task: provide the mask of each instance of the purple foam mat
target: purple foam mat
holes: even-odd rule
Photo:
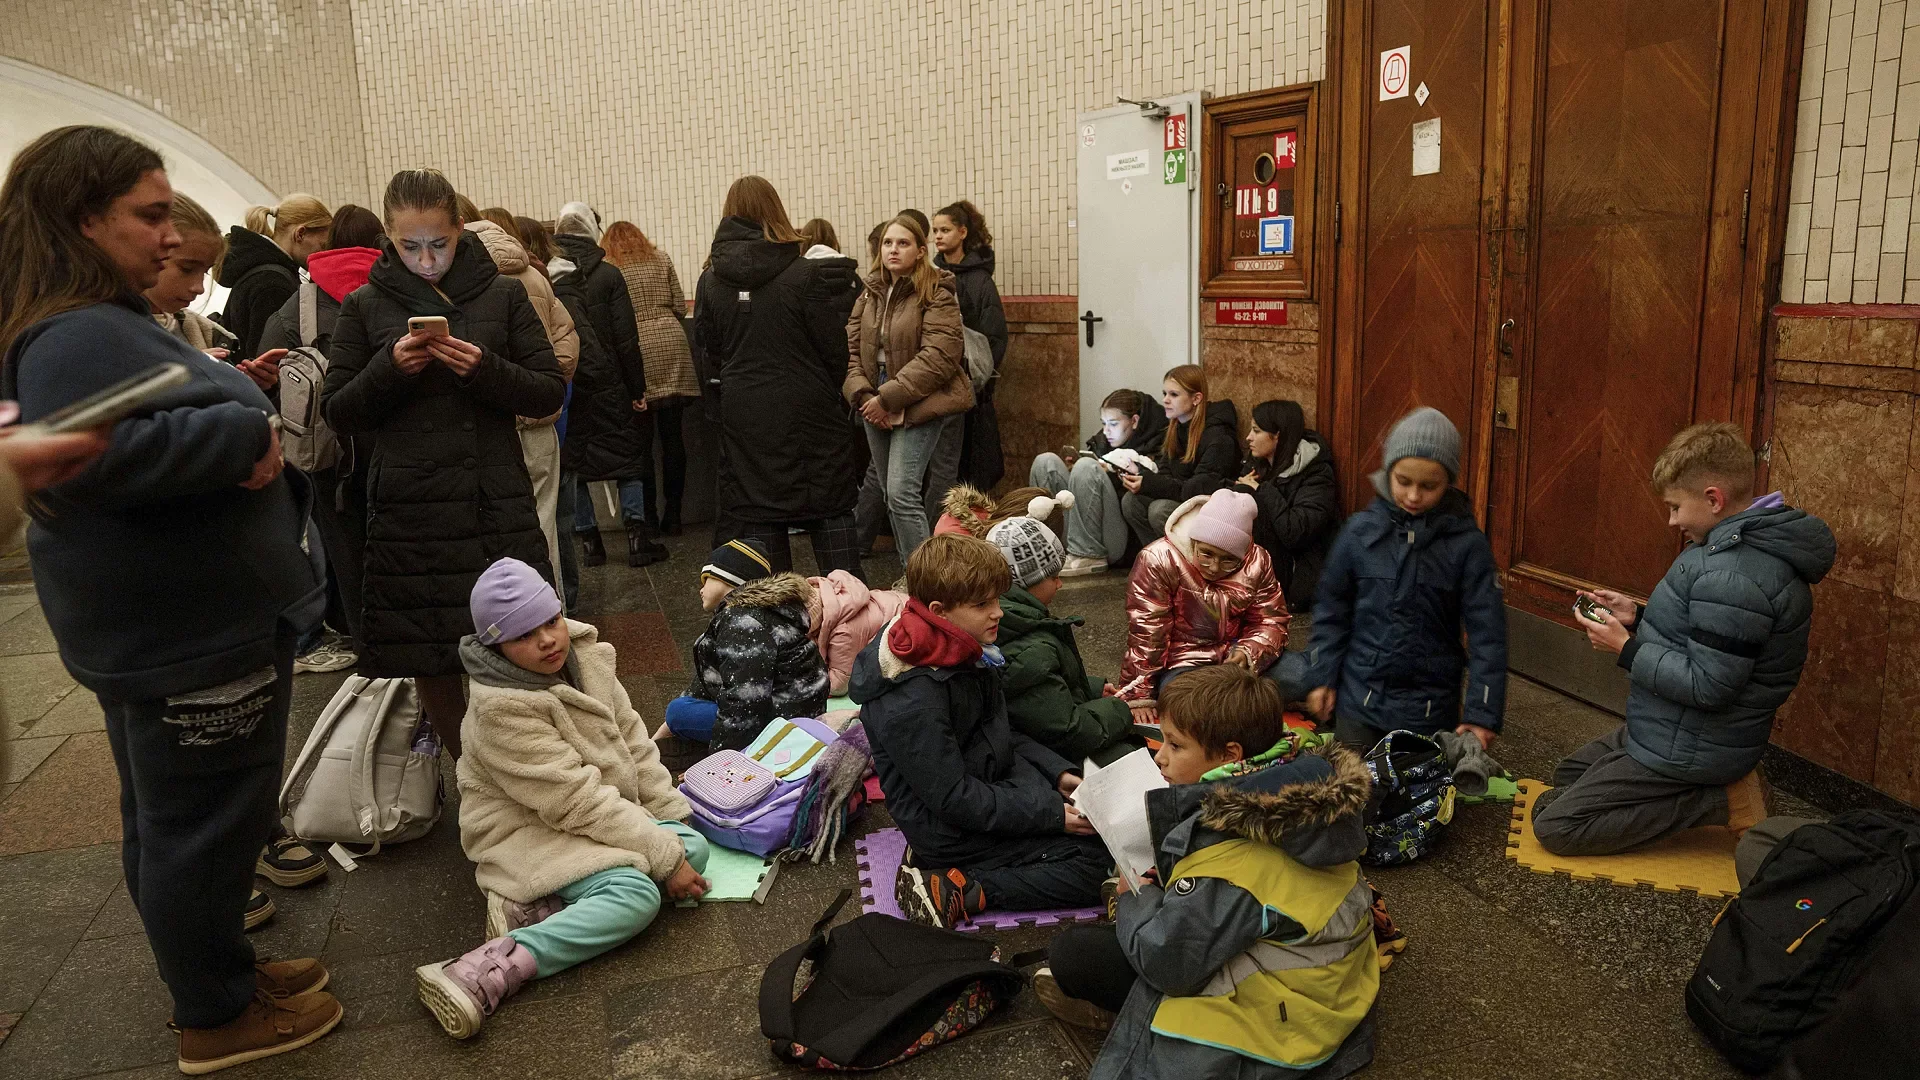
[[[897,870],[902,861],[907,844],[903,833],[897,827],[873,832],[856,842],[857,864],[861,873],[862,909],[904,918],[895,898],[894,887]],[[1091,923],[1104,919],[1105,907],[1095,907],[1032,911],[987,911],[973,917],[973,921],[953,928],[964,932],[985,928],[1008,930],[1024,927],[1041,927],[1072,923]]]

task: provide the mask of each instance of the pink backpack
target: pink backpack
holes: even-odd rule
[[[787,846],[800,800],[818,755],[838,735],[816,719],[797,718],[772,721],[744,751],[724,750],[714,753],[686,771],[679,789],[693,807],[692,826],[713,843],[764,857]]]

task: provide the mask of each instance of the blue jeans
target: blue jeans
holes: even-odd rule
[[[670,700],[665,710],[665,721],[668,728],[674,735],[697,742],[710,742],[717,715],[717,702],[686,695],[682,695]]]
[[[897,554],[903,563],[930,533],[928,470],[942,435],[959,417],[950,415],[911,427],[883,429],[862,421],[893,529]]]
[[[661,907],[662,889],[652,880],[631,867],[618,867],[590,875],[555,890],[568,906],[539,923],[511,931],[509,935],[535,957],[537,978],[549,977],[625,943],[646,929],[657,916]],[[682,843],[687,860],[697,872],[704,872],[711,849],[705,838],[679,821],[660,821],[659,826],[674,833]]]
[[[647,505],[646,481],[641,480],[616,481],[619,493],[620,512],[623,524],[630,525],[645,521]],[[598,526],[589,482],[575,478],[574,530],[577,534],[594,532]]]

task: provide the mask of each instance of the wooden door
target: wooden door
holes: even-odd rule
[[[1501,317],[1512,322],[1499,373],[1508,384],[1508,412],[1497,417],[1488,525],[1507,578],[1509,603],[1567,623],[1573,589],[1601,585],[1647,595],[1679,548],[1663,504],[1647,481],[1652,464],[1673,433],[1707,419],[1753,422],[1752,372],[1739,369],[1746,208],[1753,180],[1763,3],[1745,0],[1534,0],[1516,5],[1508,204]]]

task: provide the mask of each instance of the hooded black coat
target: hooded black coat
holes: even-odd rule
[[[635,318],[623,275],[604,259],[604,251],[587,236],[564,234],[553,239],[575,269],[556,276],[552,286],[579,330],[580,352],[567,419],[566,438],[562,448],[562,466],[584,480],[652,480],[652,417],[634,410],[631,403],[645,399],[645,375]]]
[[[1241,459],[1236,410],[1232,400],[1208,401],[1198,449],[1193,461],[1184,461],[1190,422],[1175,423],[1174,444],[1178,453],[1169,457],[1157,445],[1151,455],[1159,466],[1158,472],[1143,471],[1142,494],[1150,498],[1183,501],[1199,495],[1207,495],[1234,482]]]
[[[1164,411],[1155,395],[1137,391],[1144,405],[1133,434],[1119,447],[1114,447],[1108,441],[1102,428],[1089,436],[1084,445],[1091,454],[1101,457],[1115,449],[1129,449],[1146,456],[1154,456],[1161,448],[1167,423]],[[1116,494],[1125,494],[1120,472],[1116,470],[1106,475]]]
[[[1291,612],[1311,611],[1329,548],[1341,519],[1336,478],[1330,447],[1319,434],[1307,429],[1303,409],[1296,401],[1261,402],[1253,411],[1255,425],[1277,438],[1273,460],[1249,459],[1248,470],[1257,480],[1257,485],[1234,484],[1235,489],[1253,495],[1258,508],[1253,531],[1254,540],[1268,551]]]
[[[388,242],[366,285],[348,296],[336,321],[324,392],[327,421],[342,435],[375,435],[369,462],[361,673],[374,677],[460,675],[459,639],[471,632],[470,591],[479,574],[500,557],[517,557],[553,580],[514,417],[547,415],[559,409],[566,391],[547,334],[520,281],[499,274],[478,235],[463,231],[452,264],[435,287],[406,268]],[[445,315],[452,335],[482,348],[479,367],[464,380],[436,360],[412,377],[401,373],[392,362],[392,345],[406,334],[409,316]]]
[[[268,319],[294,294],[300,282],[299,265],[269,237],[237,225],[231,228],[227,238],[228,250],[221,262],[215,281],[230,290],[222,314],[222,324],[240,340],[227,359],[233,363],[252,358],[261,351],[261,338]]]
[[[994,281],[995,257],[992,247],[982,246],[964,254],[959,263],[947,263],[942,255],[935,255],[934,264],[955,274],[958,301],[964,326],[985,336],[989,343],[996,375],[1004,360],[1010,338],[1001,300]],[[1004,475],[1005,468],[996,408],[993,401],[998,379],[989,381],[965,419],[959,479],[984,491],[993,489]]]
[[[847,375],[849,348],[846,328],[854,299],[855,261],[849,258],[802,259],[801,244],[768,242],[758,224],[742,218],[726,218],[716,233],[709,266],[697,286],[694,317],[695,353],[701,360],[703,389],[711,406],[717,397],[720,422],[719,504],[722,514],[746,522],[800,522],[852,512],[862,469],[854,451],[855,428],[840,389]]]

